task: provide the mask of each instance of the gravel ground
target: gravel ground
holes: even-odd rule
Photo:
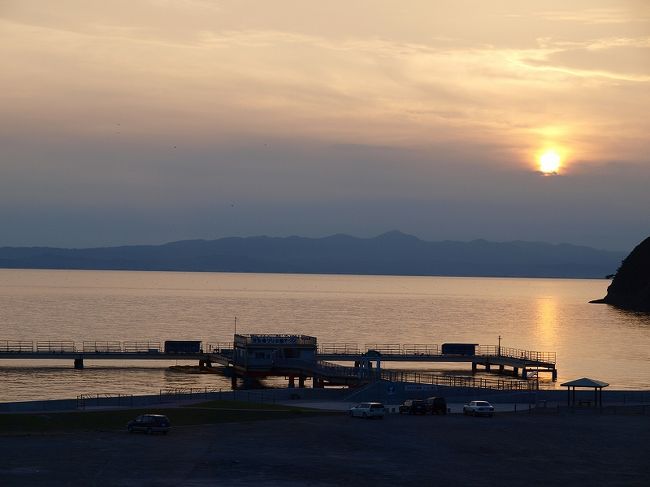
[[[0,437],[0,482],[1,486],[211,486],[215,485],[296,486],[375,486],[382,485],[499,486],[573,485],[616,486],[650,485],[650,463],[648,455],[650,440],[650,417],[638,415],[531,415],[522,413],[497,415],[493,419],[458,416],[390,416],[383,420],[365,420],[339,415],[176,428],[168,435],[130,435],[123,431]]]

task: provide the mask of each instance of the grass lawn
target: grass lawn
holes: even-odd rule
[[[34,413],[0,414],[0,434],[46,433],[76,431],[118,430],[125,429],[128,421],[141,414],[149,413],[167,415],[173,427],[184,425],[209,424],[226,422],[255,421],[293,417],[297,415],[308,415],[329,414],[319,411],[280,405],[252,403],[237,401],[211,401],[186,407],[166,408],[150,407],[143,409],[67,412],[53,413]]]

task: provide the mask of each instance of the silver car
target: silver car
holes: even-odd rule
[[[485,401],[471,401],[463,406],[463,414],[467,415],[482,416],[480,415],[491,417],[494,413],[494,408],[489,402]]]
[[[382,419],[384,418],[386,412],[383,404],[378,402],[365,402],[357,405],[353,407],[349,410],[349,415],[352,417],[359,417],[371,419],[375,418]]]

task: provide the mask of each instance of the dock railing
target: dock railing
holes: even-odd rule
[[[149,353],[157,353],[162,352],[161,342],[156,341],[131,341],[127,342],[123,342],[123,352],[140,353],[144,352]]]
[[[219,342],[215,343],[205,343],[205,350],[207,353],[224,354],[232,354],[233,346],[233,342]]]
[[[38,352],[63,353],[76,352],[77,350],[74,341],[36,341],[36,351]]]
[[[409,355],[435,355],[433,356],[441,355],[441,349],[439,345],[435,344],[406,344],[408,345],[403,345],[402,350],[404,354]]]
[[[479,345],[477,348],[477,355],[484,356],[488,356],[503,357],[526,361],[550,363],[552,364],[556,363],[556,352],[551,352],[533,351],[506,347],[502,347],[491,345]]]
[[[123,406],[134,407],[134,397],[132,394],[112,393],[92,393],[90,394],[82,394],[78,395],[76,401],[77,405],[77,409],[84,409],[87,407],[108,407]]]
[[[381,370],[381,378],[393,382],[400,382],[435,385],[453,387],[473,388],[514,391],[530,391],[539,389],[539,383],[537,380],[521,381],[511,379],[487,378],[468,376],[440,375],[429,373],[405,371],[399,371]]]
[[[34,344],[33,341],[7,340],[3,341],[0,341],[0,352],[18,353],[23,352],[33,352],[34,348]]]
[[[358,344],[354,343],[323,343],[318,346],[318,353],[323,354],[355,355],[361,354]]]
[[[313,374],[326,377],[337,377],[360,378],[365,376],[364,369],[340,365],[324,361],[309,361],[298,359],[284,359],[276,361],[274,366],[281,369],[294,369]]]
[[[443,357],[442,346],[438,344],[365,344],[364,349],[360,349],[357,344],[349,343],[326,343],[319,346],[318,353],[325,355],[356,355],[360,356],[372,350],[378,352],[384,356],[422,356]],[[478,345],[473,356],[478,357],[501,357],[530,362],[556,364],[556,353],[526,350],[508,347],[501,347],[494,345]]]
[[[325,361],[317,361],[317,366],[314,370],[314,372],[332,377],[350,377],[357,378],[363,374],[364,369],[349,367],[344,366]]]
[[[108,353],[118,353],[123,352],[122,343],[118,341],[83,341],[82,348],[83,352]]]
[[[163,348],[160,341],[83,341],[79,346],[73,341],[38,341],[6,340],[0,342],[0,354],[29,353],[129,353],[148,354],[163,353]],[[350,359],[361,356],[373,351],[385,357],[416,357],[420,360],[430,357],[441,358],[447,356],[456,356],[456,354],[443,354],[441,344],[366,344],[362,350],[356,343],[323,343],[318,346],[318,355],[336,355]],[[499,357],[525,362],[529,365],[556,364],[556,352],[535,351],[492,345],[477,345],[474,354],[460,354],[468,358]],[[233,342],[218,342],[216,343],[205,343],[201,353],[210,353],[232,355]],[[308,337],[289,335],[277,335],[278,340],[295,339],[297,344],[312,343],[314,337]],[[244,340],[251,337],[236,335]]]
[[[403,348],[401,344],[366,344],[364,348],[368,351],[375,351],[380,353],[383,355],[403,355],[402,347]]]
[[[252,390],[225,389],[207,388],[170,388],[160,389],[158,400],[161,403],[166,403],[178,401],[204,401],[213,400],[238,401],[254,402],[262,404],[266,403],[268,404],[275,403],[278,398],[288,397],[288,390],[269,389],[250,391]],[[305,389],[301,389],[301,393],[304,393]],[[314,389],[306,389],[309,391]]]

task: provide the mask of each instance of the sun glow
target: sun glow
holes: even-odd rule
[[[561,166],[561,158],[559,154],[554,150],[545,150],[538,158],[539,166],[539,170],[544,174],[550,175],[551,174],[557,174]]]

